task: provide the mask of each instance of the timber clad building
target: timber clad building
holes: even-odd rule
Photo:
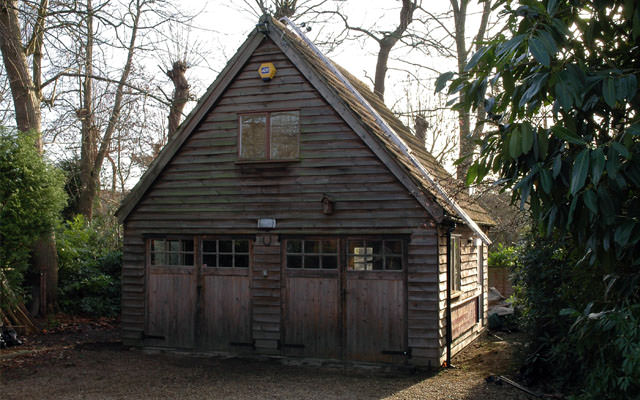
[[[486,237],[480,228],[493,224],[491,218],[475,204],[400,121],[363,84],[341,69],[339,73],[289,28],[265,16],[218,77],[121,206],[117,214],[124,225],[122,324],[125,341],[130,345],[216,353],[273,355],[438,366],[476,337],[486,324]],[[275,77],[263,79],[257,72],[272,73],[275,66]]]

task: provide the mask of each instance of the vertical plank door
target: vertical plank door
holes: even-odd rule
[[[145,345],[164,347],[189,349],[194,346],[194,331],[196,300],[195,266],[149,266],[148,270],[147,295],[147,326],[145,330]]]
[[[329,358],[340,358],[342,354],[340,315],[340,284],[338,262],[338,239],[323,238],[325,239],[286,240],[283,249],[283,274],[285,281],[282,290],[283,318],[283,330],[281,344],[282,351],[284,355]]]

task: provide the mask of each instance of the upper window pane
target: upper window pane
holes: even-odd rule
[[[249,268],[249,262],[250,244],[248,239],[221,239],[217,240],[202,240],[202,264],[207,267],[230,268]]]
[[[240,117],[241,123],[240,146],[240,158],[242,159],[257,160],[266,158],[266,154],[267,116],[264,114],[259,114],[255,115],[244,115]]]
[[[348,244],[347,265],[350,270],[361,271],[384,270],[401,270],[403,257],[403,242],[400,240],[350,240]]]
[[[194,255],[193,240],[178,240],[152,239],[150,247],[151,249],[150,259],[151,265],[165,265],[169,266],[173,265],[182,266],[190,266],[194,265]]]
[[[299,133],[299,111],[289,111],[285,112],[271,113],[271,150],[271,159],[294,159],[298,157],[299,149],[298,141]]]
[[[322,269],[336,269],[338,265],[338,255],[337,240],[333,239],[317,240],[309,240],[291,239],[286,241],[286,246],[287,268]]]

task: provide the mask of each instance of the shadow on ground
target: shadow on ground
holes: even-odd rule
[[[513,353],[518,337],[509,335],[502,340],[486,336],[475,342],[453,360],[457,368],[436,372],[421,371],[410,373],[405,371],[347,367],[319,367],[299,365],[285,365],[275,360],[262,360],[207,358],[170,354],[151,354],[124,348],[118,340],[117,328],[98,334],[99,340],[90,340],[93,335],[75,332],[70,339],[63,332],[56,338],[47,338],[36,345],[37,338],[30,338],[22,350],[0,351],[0,383],[3,399],[69,399],[168,398],[191,399],[360,399],[469,399],[526,399],[531,398],[514,388],[485,383],[484,379],[491,374],[508,374],[513,371]]]

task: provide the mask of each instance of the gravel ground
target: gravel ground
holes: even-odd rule
[[[484,379],[491,374],[509,374],[513,369],[512,356],[518,336],[509,335],[502,340],[487,336],[479,339],[453,360],[455,368],[437,372],[418,371],[413,373],[358,367],[317,366],[284,364],[275,360],[258,360],[210,358],[200,358],[163,353],[151,354],[125,348],[119,343],[116,327],[78,324],[74,328],[27,338],[26,345],[0,351],[0,399],[165,399],[384,399],[530,399],[525,393],[506,385],[487,384]]]

